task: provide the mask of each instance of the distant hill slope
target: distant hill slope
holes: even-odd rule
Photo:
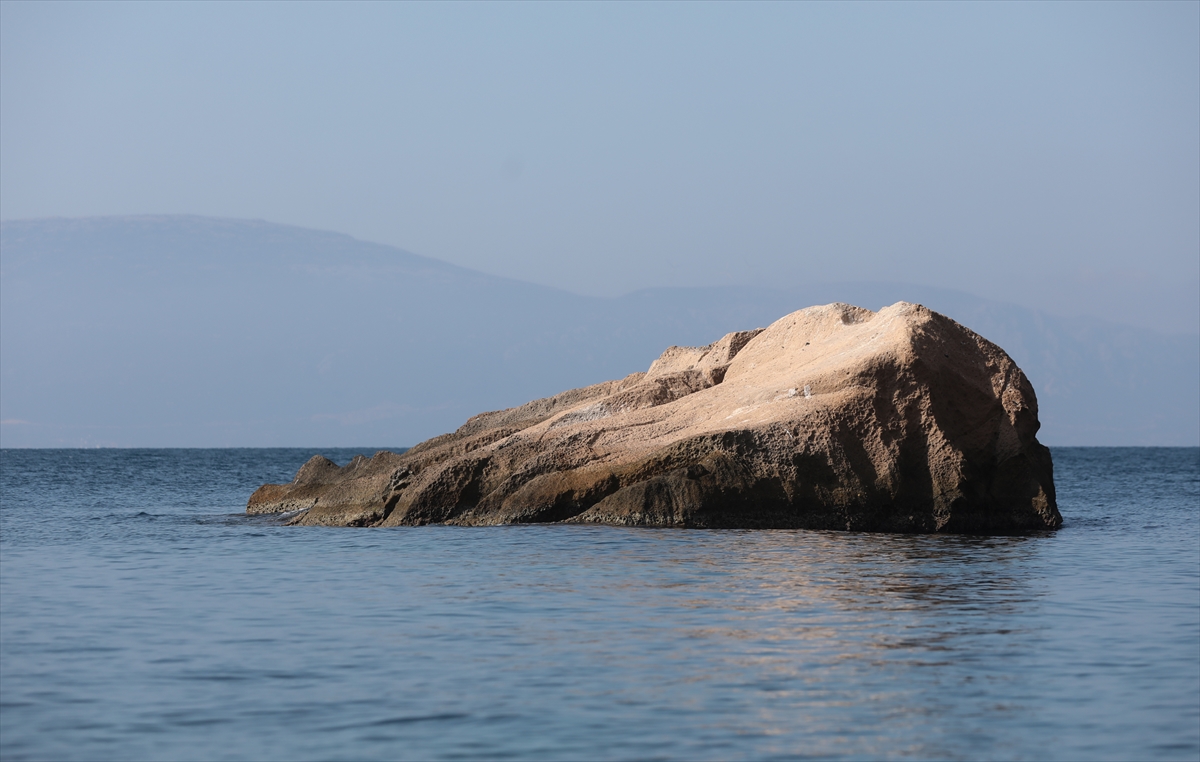
[[[538,285],[492,276],[343,235],[251,221],[176,216],[12,221],[0,226],[0,442],[4,446],[271,446],[408,445],[456,427],[471,415],[644,369],[669,344],[705,344],[731,331],[761,326],[806,305],[843,301],[874,309],[901,300],[919,302],[951,316],[1005,348],[1029,375],[1039,395],[1045,443],[1086,445],[1194,445],[1200,443],[1200,337],[1159,334],[1122,325],[1062,319],[952,291],[889,283],[797,284],[777,290],[735,287],[643,290],[615,299],[585,297]]]

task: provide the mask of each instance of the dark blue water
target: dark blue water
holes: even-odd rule
[[[781,758],[1058,759],[1200,759],[1200,449],[1056,449],[1054,454],[1064,529],[1030,537],[895,536],[828,532],[655,530],[567,526],[363,529],[289,528],[240,514],[249,493],[263,481],[289,481],[309,450],[184,450],[2,451],[0,458],[0,755],[5,759],[773,759]],[[343,462],[353,451],[327,452]]]

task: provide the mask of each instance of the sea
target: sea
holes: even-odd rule
[[[243,514],[247,497],[263,482],[288,482],[313,449],[0,450],[0,757],[4,760],[791,760],[795,759],[1200,760],[1200,448],[1053,448],[1062,530],[1015,537],[902,535],[817,531],[713,531],[541,525],[476,528],[302,528]],[[339,465],[363,450],[323,450]]]

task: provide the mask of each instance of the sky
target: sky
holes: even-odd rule
[[[953,288],[1058,314],[1088,316],[1175,332],[1200,333],[1200,3],[649,3],[314,3],[30,3],[0,2],[0,219],[178,213],[257,219],[341,232],[480,270],[593,295],[615,295],[650,286],[790,285],[813,281],[880,280]]]

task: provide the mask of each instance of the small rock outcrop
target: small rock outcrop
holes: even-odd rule
[[[900,302],[875,313],[843,303],[808,308],[782,318],[767,328],[730,334],[708,347],[670,347],[645,372],[474,417],[453,433],[435,437],[403,453],[380,452],[340,467],[318,455],[304,465],[289,485],[263,485],[249,500],[247,513],[293,513],[288,523],[305,525],[388,526],[440,523],[467,525],[563,522],[669,527],[796,528],[900,532],[1018,533],[1060,527],[1049,450],[1037,441],[1037,401],[1028,379],[1003,350],[952,320],[922,306]]]

